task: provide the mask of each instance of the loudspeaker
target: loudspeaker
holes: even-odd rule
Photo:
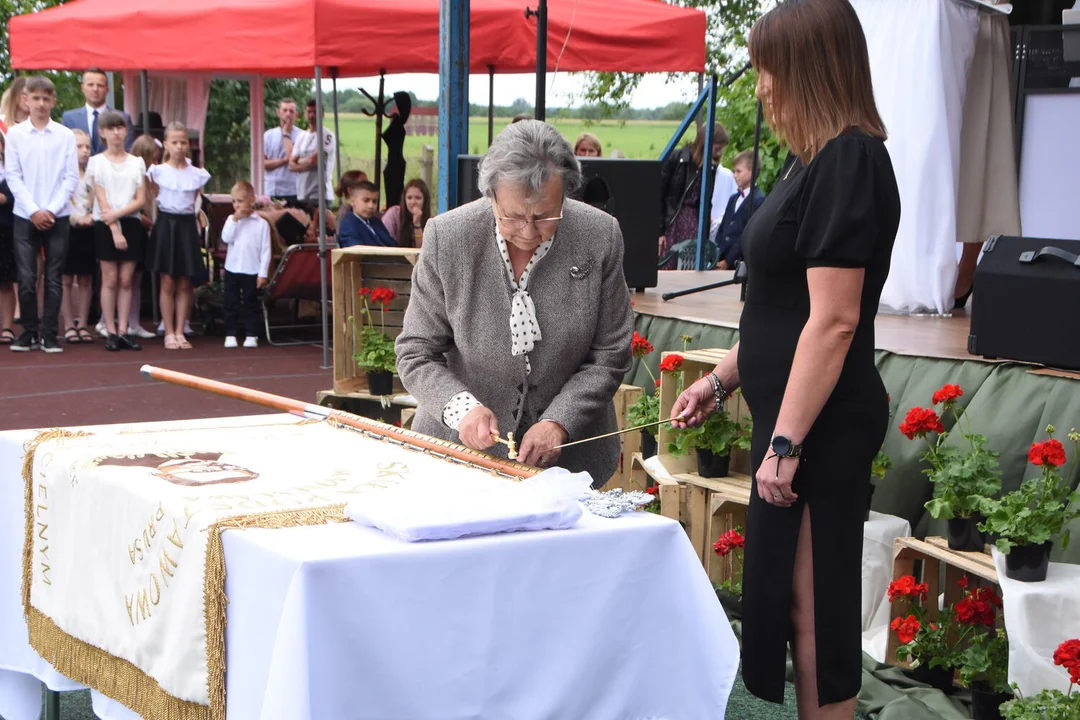
[[[1080,304],[1080,241],[999,236],[993,236],[985,244],[983,257],[976,271],[968,349],[970,353],[992,359],[1001,358],[1042,364],[1072,370],[1080,370],[1080,332],[1076,332],[1074,313]]]
[[[624,274],[628,287],[639,291],[657,286],[658,242],[661,224],[660,181],[661,163],[657,160],[641,160],[598,158],[579,158],[585,182],[577,198],[614,216],[620,225],[624,241]],[[482,156],[462,155],[458,157],[458,182],[457,205],[479,199],[480,195],[477,185],[478,166]]]

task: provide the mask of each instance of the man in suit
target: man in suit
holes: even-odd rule
[[[91,138],[91,154],[95,155],[105,150],[106,145],[98,130],[97,122],[100,115],[108,110],[119,112],[125,119],[128,130],[125,142],[125,149],[129,151],[135,138],[134,128],[131,118],[126,112],[115,110],[105,104],[108,91],[108,78],[106,73],[98,68],[90,68],[83,73],[81,88],[86,102],[83,107],[67,111],[63,114],[61,124],[69,129],[85,131]]]
[[[415,268],[402,331],[396,341],[397,367],[406,390],[418,401],[413,430],[506,457],[505,448],[494,445],[493,436],[512,432],[519,443],[519,461],[533,465],[558,465],[574,472],[589,471],[595,488],[607,481],[618,466],[620,442],[615,436],[562,449],[560,444],[617,430],[612,399],[632,361],[633,314],[623,271],[623,240],[618,222],[610,215],[569,197],[582,185],[580,166],[568,142],[550,124],[526,119],[505,128],[491,145],[480,167],[478,185],[484,198],[431,218],[426,226],[424,244]]]
[[[750,217],[750,203],[745,202],[750,193],[754,159],[753,151],[743,151],[734,158],[732,171],[738,189],[728,200],[724,215],[716,231],[715,240],[719,248],[719,261],[715,269],[727,270],[734,268],[737,262],[742,261],[741,235]],[[755,186],[753,190],[752,206],[755,210],[765,201],[765,195]]]

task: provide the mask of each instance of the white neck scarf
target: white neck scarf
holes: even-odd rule
[[[543,339],[536,317],[534,303],[527,290],[528,282],[534,267],[549,251],[554,241],[554,237],[542,243],[534,252],[519,281],[515,277],[506,242],[500,232],[496,228],[496,240],[505,266],[512,290],[511,303],[510,325],[512,342],[511,353],[515,356],[526,354],[533,350],[535,343]]]

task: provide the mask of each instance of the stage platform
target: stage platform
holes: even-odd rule
[[[876,320],[877,365],[891,397],[892,419],[884,447],[895,467],[876,488],[873,509],[907,518],[917,535],[944,534],[944,522],[932,522],[922,505],[933,493],[918,455],[926,450],[924,441],[908,441],[897,429],[909,407],[930,406],[932,393],[946,383],[960,384],[964,391],[962,401],[974,431],[988,436],[990,447],[999,453],[1004,490],[1012,490],[1035,472],[1025,457],[1032,441],[1045,439],[1045,425],[1054,424],[1071,457],[1073,449],[1063,435],[1071,428],[1080,428],[1080,374],[1009,361],[989,361],[967,353],[966,346],[970,317],[963,309],[948,317],[923,317],[879,314]],[[660,272],[659,287],[633,294],[637,330],[647,337],[659,351],[648,357],[650,367],[656,374],[660,351],[681,349],[681,335],[691,335],[690,348],[729,348],[736,342],[742,306],[737,285],[664,301],[660,295],[731,278],[732,272],[678,272]],[[653,383],[642,364],[636,361],[625,381],[649,389]],[[1080,563],[1080,543],[1073,543],[1064,554],[1056,547],[1054,557]],[[1069,467],[1074,488],[1080,480],[1079,464]],[[948,444],[964,442],[957,432]],[[1080,521],[1072,524],[1073,533],[1080,532]],[[944,417],[944,424],[951,429],[952,417]]]

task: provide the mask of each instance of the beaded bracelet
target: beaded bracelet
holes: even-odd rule
[[[714,372],[710,372],[707,376],[712,386],[716,403],[716,410],[720,410],[729,393],[724,388],[721,382]]]

